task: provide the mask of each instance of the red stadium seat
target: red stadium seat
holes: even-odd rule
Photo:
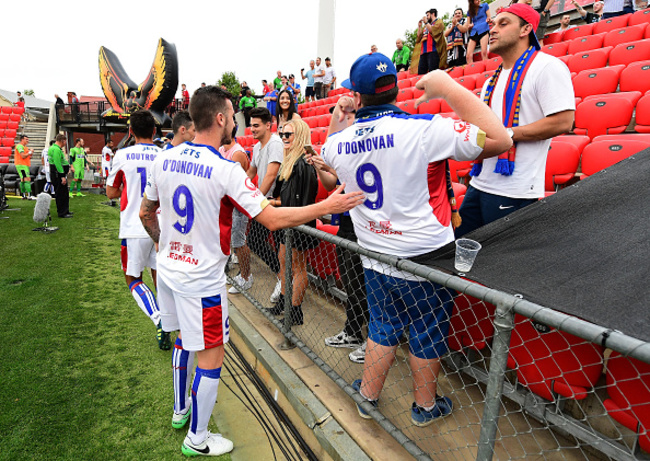
[[[650,133],[650,95],[644,95],[638,102],[636,106],[636,115],[635,120],[636,124],[634,130],[639,133]]]
[[[320,143],[320,133],[315,130],[317,129],[312,129],[310,135],[311,133],[311,142],[312,146],[316,145]]]
[[[621,133],[623,134],[609,135],[605,135],[597,136],[593,141],[594,143],[599,142],[612,142],[617,141],[617,142],[633,140],[636,141],[640,141],[646,144],[647,147],[650,147],[650,133]]]
[[[628,26],[632,26],[645,23],[650,23],[650,9],[645,9],[643,10],[637,11],[631,15],[628,22]]]
[[[599,48],[603,46],[603,41],[607,33],[603,33],[601,34],[584,36],[582,37],[578,37],[568,42],[568,48],[567,53],[570,55]]]
[[[413,99],[413,91],[411,88],[408,88],[400,90],[397,96],[397,101],[399,102],[408,100]]]
[[[10,120],[13,121],[19,122],[21,119],[21,115],[12,113],[9,117]]]
[[[606,374],[607,390],[609,397],[603,403],[609,415],[618,422],[635,433],[638,438],[638,446],[643,450],[650,453],[650,364],[631,358],[623,356],[618,352],[613,352],[608,359]]]
[[[10,157],[12,152],[12,148],[10,147],[0,147],[0,156],[5,157]]]
[[[611,93],[615,92],[618,86],[620,74],[626,66],[621,65],[596,69],[591,69],[585,70],[576,75],[572,80],[573,85],[576,97],[583,98],[592,95]]]
[[[448,72],[449,76],[455,79],[463,76],[464,74],[464,70],[462,66],[458,66],[451,68]]]
[[[0,106],[0,111],[5,114],[11,114],[12,112],[12,107],[10,106],[2,106],[1,108]]]
[[[17,129],[6,128],[5,131],[4,136],[13,139],[15,139],[17,134]]]
[[[631,91],[639,91],[645,94],[650,88],[650,60],[646,60],[629,64],[621,74],[620,79],[620,91],[624,92]]]
[[[647,142],[632,139],[628,140],[622,137],[618,140],[593,142],[586,146],[582,154],[581,165],[582,173],[581,180],[607,168],[647,148]]]
[[[569,42],[560,42],[556,43],[545,45],[541,48],[541,51],[556,57],[563,56],[567,54],[567,50],[569,46]]]
[[[640,40],[644,38],[645,30],[648,24],[642,24],[640,25],[624,27],[610,31],[606,35],[603,42],[603,46],[612,46],[614,47],[621,44]]]
[[[275,133],[275,131],[276,133],[278,128],[277,123],[273,123],[271,126],[271,131]]]
[[[401,71],[397,73],[398,82],[405,79],[408,79],[410,75],[409,71]]]
[[[503,58],[499,57],[495,57],[497,58],[492,58],[487,60],[485,63],[485,71],[493,71],[497,69],[501,63]]]
[[[321,115],[317,118],[318,122],[317,126],[320,127],[328,127],[330,123],[331,115],[332,114],[323,114],[325,115]]]
[[[417,114],[417,109],[415,106],[415,99],[405,101],[399,102],[398,101],[397,105],[400,109],[411,114]]]
[[[252,132],[250,127],[246,127],[245,130],[245,135],[252,135]]]
[[[414,99],[417,99],[424,94],[424,90],[416,89],[418,88],[413,87],[413,95]]]
[[[564,38],[563,36],[564,41],[570,41],[576,38],[585,36],[593,34],[594,24],[587,24],[583,25],[580,25],[572,28],[564,32]],[[546,40],[544,43],[546,44]]]
[[[332,275],[338,280],[340,277],[338,267],[338,261],[336,253],[336,249],[334,245],[325,241],[321,241],[319,245],[314,249],[307,251],[307,259],[312,269],[320,278],[325,280]],[[318,219],[315,224],[318,229],[336,236],[338,230],[338,226],[324,224]]]
[[[449,159],[448,161],[451,178],[453,183],[458,183],[461,179],[466,177],[472,167],[472,161],[460,161]]]
[[[639,40],[639,41],[622,44],[617,45],[611,52],[609,58],[609,64],[612,65],[624,64],[626,65],[637,61],[650,60],[650,39]]]
[[[565,184],[569,181],[574,178],[577,171],[580,159],[580,153],[577,147],[571,143],[559,141],[556,137],[550,144],[546,162],[545,179],[545,191],[555,191],[559,190],[560,186]]]
[[[515,318],[515,326],[512,332],[508,362],[508,366],[516,370],[519,382],[536,394],[550,401],[554,401],[557,395],[576,400],[584,399],[588,394],[588,389],[592,388],[601,374],[603,366],[603,348],[580,338],[536,322],[517,314]]]
[[[314,128],[317,127],[317,119],[314,117],[303,117],[303,121],[308,124],[310,128]]]
[[[454,299],[454,308],[450,319],[449,346],[454,350],[461,351],[466,348],[477,350],[481,350],[485,348],[488,341],[492,338],[494,331],[493,319],[496,308],[491,304],[487,303],[468,295],[461,294]],[[457,203],[459,198],[465,196],[457,196]]]
[[[471,64],[467,64],[464,68],[464,75],[467,75],[478,74],[484,71],[485,71],[485,62],[483,61],[477,61],[479,62],[474,62]]]
[[[466,195],[465,194],[467,190],[467,186],[461,183],[452,181],[452,186],[454,194],[454,198],[455,197],[462,195]]]
[[[543,38],[543,42],[545,45],[558,43],[564,40],[564,32],[561,32],[557,31],[559,32],[554,32],[546,34]]]
[[[411,85],[411,84],[410,80],[406,79],[408,80],[398,80],[397,84],[399,89],[409,88]]]
[[[595,23],[593,33],[597,34],[599,33],[612,31],[612,30],[621,28],[626,27],[629,19],[629,15],[623,15],[605,19],[601,19],[599,22]]]
[[[422,77],[421,75],[417,75],[417,76],[412,77],[409,79],[411,83],[411,86],[414,87],[421,78]]]
[[[605,67],[607,63],[609,54],[613,47],[604,47],[602,48],[583,52],[569,57],[568,64],[569,70],[573,72],[579,72],[583,70]]]
[[[0,114],[0,121],[5,121],[9,120],[9,114],[1,113]]]
[[[20,106],[15,106],[12,108],[13,114],[23,115],[25,111],[25,108]]]
[[[427,102],[420,104],[417,108],[417,114],[437,114],[440,112],[441,100],[439,99],[434,99]]]
[[[462,86],[466,88],[471,91],[475,89],[476,87],[476,74],[472,74],[474,75],[469,75],[454,79]]]
[[[483,86],[487,80],[489,80],[494,73],[494,71],[486,71],[484,72],[476,75],[476,89],[482,89]]]
[[[5,137],[5,129],[0,129],[0,138]]]
[[[10,147],[14,146],[15,142],[14,138],[9,138],[5,137],[0,139],[0,145],[4,147]]]
[[[328,128],[326,127],[320,127],[322,128],[317,128],[316,130],[319,134],[319,143],[317,144],[324,145],[327,139]]]
[[[635,105],[641,96],[641,92],[627,92],[590,96],[585,98],[576,110],[574,133],[587,135],[592,139],[598,135],[609,134],[617,134],[625,131],[630,122]]]
[[[573,144],[578,150],[581,155],[583,153],[584,147],[590,143],[591,141],[588,136],[580,135],[573,135],[567,134],[569,135],[563,135],[555,137],[552,141],[559,141]]]

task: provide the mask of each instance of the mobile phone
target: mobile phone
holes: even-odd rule
[[[305,151],[310,154],[313,155],[318,155],[316,151],[315,151],[311,145],[306,145],[305,147]]]

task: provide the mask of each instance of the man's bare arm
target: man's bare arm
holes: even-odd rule
[[[107,186],[106,189],[106,194],[109,199],[115,199],[120,197],[122,190],[121,188],[116,188],[112,186]]]
[[[514,141],[535,141],[548,139],[568,132],[572,129],[574,121],[575,111],[571,110],[567,110],[554,114],[550,115],[530,124],[513,128],[514,137]]]
[[[265,196],[271,188],[277,176],[280,167],[280,163],[276,162],[272,162],[268,164],[268,165],[265,177],[262,180],[258,188]]]
[[[158,210],[160,204],[159,201],[151,201],[144,195],[142,201],[139,216],[146,231],[156,244],[159,244],[160,233],[160,229],[156,211]]]

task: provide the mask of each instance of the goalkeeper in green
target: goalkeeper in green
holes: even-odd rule
[[[81,193],[81,185],[85,171],[89,170],[88,161],[86,155],[88,154],[84,148],[84,142],[83,138],[77,138],[75,142],[75,147],[71,148],[70,151],[69,158],[73,175],[73,181],[71,185],[69,196],[72,198],[74,196],[75,186],[77,191],[75,195],[81,197],[86,195]]]

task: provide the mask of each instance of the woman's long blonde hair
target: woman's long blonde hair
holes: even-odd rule
[[[293,120],[283,124],[283,129],[290,125],[294,127],[294,140],[290,149],[284,151],[284,159],[279,172],[279,176],[280,180],[286,180],[291,176],[295,163],[305,154],[305,145],[311,145],[311,135],[309,125],[302,120]]]

